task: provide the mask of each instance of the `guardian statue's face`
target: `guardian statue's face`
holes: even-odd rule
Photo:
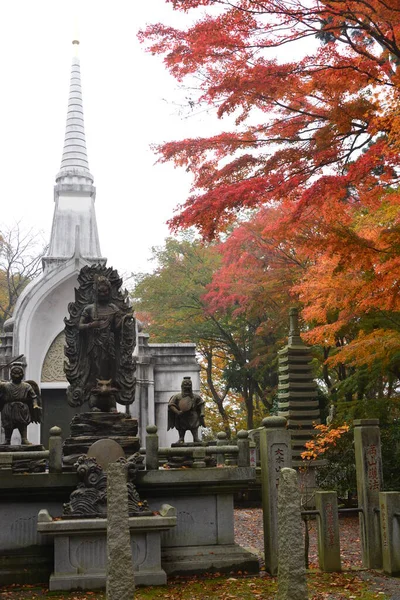
[[[98,296],[99,301],[107,302],[109,300],[110,296],[110,290],[109,286],[105,283],[100,283],[97,290]]]
[[[22,381],[23,377],[23,370],[19,367],[13,367],[10,372],[11,378],[14,381],[18,382]]]
[[[182,383],[181,388],[183,396],[184,395],[191,395],[192,393],[192,385],[191,381],[184,380]]]

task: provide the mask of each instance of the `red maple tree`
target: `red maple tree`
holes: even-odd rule
[[[151,52],[162,55],[168,69],[179,81],[199,81],[197,100],[215,108],[222,123],[227,120],[231,127],[211,137],[169,142],[158,147],[161,161],[171,161],[193,173],[193,192],[171,221],[172,229],[196,226],[207,240],[224,233],[225,262],[208,295],[211,309],[234,303],[249,311],[266,301],[285,307],[289,290],[305,305],[304,315],[312,328],[308,334],[309,341],[342,350],[342,355],[331,360],[365,364],[389,352],[396,357],[400,346],[399,295],[400,276],[399,181],[400,112],[399,108],[400,0],[373,0],[173,0],[173,7],[197,18],[182,30],[160,24],[152,25],[140,34]],[[400,368],[398,359],[389,366],[399,377]],[[362,320],[366,314],[373,317],[364,328]]]

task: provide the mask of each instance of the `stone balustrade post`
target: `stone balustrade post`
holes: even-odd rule
[[[318,546],[319,566],[322,571],[327,572],[341,572],[340,544],[338,504],[337,499],[337,493],[333,491],[317,491],[315,494],[315,500],[316,508],[319,512],[318,517]]]
[[[379,569],[382,565],[382,556],[379,511],[379,493],[383,485],[382,462],[379,423],[379,419],[363,419],[354,421],[354,436],[358,502],[362,512],[359,516],[360,520],[360,534],[362,546],[362,554],[363,566],[368,569]]]
[[[146,470],[158,470],[159,466],[159,439],[157,434],[158,428],[154,425],[148,425],[146,428],[147,435],[146,438]]]
[[[380,504],[380,519],[382,547],[382,566],[385,573],[394,576],[400,576],[400,492],[382,492],[379,494]]]
[[[206,448],[201,446],[197,447],[193,447],[193,463],[192,468],[205,468],[206,466],[205,457],[206,459]]]
[[[55,426],[50,429],[49,446],[49,473],[62,473],[62,445],[63,441],[61,436],[62,432],[61,427]]]
[[[219,446],[223,446],[226,444],[227,436],[226,432],[220,431],[217,435],[217,440],[216,445]],[[218,453],[217,456],[217,466],[225,466],[225,457],[223,453]]]
[[[267,417],[262,420],[263,428],[260,432],[260,444],[261,478],[264,536],[265,568],[272,575],[276,575],[278,568],[278,512],[277,508],[278,498],[278,488],[280,472],[282,468],[291,466],[291,434],[286,428],[287,420],[283,417]]]
[[[238,454],[238,461],[237,463],[238,467],[250,467],[250,443],[248,431],[242,430],[237,433],[237,443],[239,451]]]
[[[250,464],[251,467],[257,467],[257,450],[255,442],[254,442],[250,440],[249,446]]]

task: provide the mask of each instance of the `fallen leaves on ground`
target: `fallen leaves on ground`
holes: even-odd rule
[[[341,544],[343,573],[322,573],[315,569],[318,563],[316,536],[316,521],[309,521],[310,537],[310,547],[309,556],[311,569],[307,576],[309,595],[309,600],[388,600],[398,598],[389,591],[398,587],[398,580],[373,571],[352,571],[348,569],[361,567],[361,552],[358,520],[358,516],[346,516],[340,520]],[[217,573],[204,576],[181,576],[169,578],[167,586],[138,588],[135,593],[135,600],[230,600],[238,598],[245,600],[255,599],[274,600],[277,592],[277,580],[261,570],[260,576],[253,577],[241,572],[224,575]],[[0,589],[0,600],[106,600],[105,592],[50,592],[46,586],[30,585],[20,586],[15,584]],[[262,510],[258,508],[235,509],[235,541],[245,547],[250,547],[258,553],[262,570],[263,535]]]
[[[239,576],[230,574],[223,577],[220,573],[203,577],[181,577],[171,578],[166,586],[138,588],[135,593],[135,600],[230,600],[234,599],[249,600],[255,599],[272,600],[276,599],[277,585],[277,580],[265,574],[260,577]],[[308,573],[309,600],[372,600],[376,598],[383,600],[390,598],[380,591],[371,590],[368,584],[359,573],[321,573],[316,571]],[[21,587],[12,586],[0,589],[0,597],[9,600],[48,599],[57,600],[106,600],[105,592],[49,592],[45,587],[25,586]]]

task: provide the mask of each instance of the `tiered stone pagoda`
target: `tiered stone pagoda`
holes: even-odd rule
[[[321,424],[317,385],[313,378],[311,349],[305,345],[300,336],[297,308],[290,308],[290,325],[288,343],[282,350],[278,352],[279,360],[278,415],[286,418],[292,437],[292,457],[295,465],[301,459],[300,455],[305,449],[304,444],[316,434],[312,424]]]

